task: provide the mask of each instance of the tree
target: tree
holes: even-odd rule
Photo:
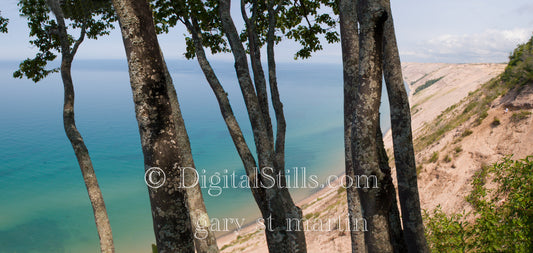
[[[341,26],[341,39],[343,52],[345,108],[344,112],[345,124],[346,173],[348,177],[371,176],[378,182],[379,188],[362,187],[357,190],[349,188],[347,192],[351,220],[360,215],[367,220],[373,231],[364,235],[364,248],[369,252],[427,252],[420,210],[410,119],[409,105],[401,74],[401,67],[395,37],[389,1],[356,0],[339,0],[339,11]],[[383,74],[384,72],[390,102],[391,120],[395,160],[399,185],[400,202],[402,209],[403,231],[401,224],[387,156],[383,146],[381,130],[379,126],[379,109]],[[352,252],[363,250],[361,236],[352,232]],[[359,199],[361,211],[358,207]]]
[[[412,133],[410,107],[407,93],[405,88],[401,70],[401,64],[399,56],[390,4],[390,0],[381,2],[381,6],[387,14],[387,18],[384,23],[383,27],[384,31],[382,44],[383,50],[383,64],[384,74],[390,106],[391,120],[391,125],[396,173],[398,185],[398,192],[402,213],[403,228],[405,239],[409,252],[428,252],[428,248],[425,236],[420,204],[418,188],[416,167]]]
[[[112,28],[113,14],[111,7],[106,1],[85,1],[75,0],[58,2],[58,0],[21,0],[19,3],[21,15],[27,18],[31,36],[36,38],[29,42],[40,50],[34,59],[27,59],[20,64],[20,69],[14,73],[14,77],[21,78],[25,76],[37,82],[51,73],[60,71],[64,87],[64,96],[63,119],[65,132],[73,148],[79,164],[93,209],[97,229],[100,239],[100,247],[102,252],[114,252],[114,247],[112,233],[104,201],[93,167],[88,150],[84,143],[83,139],[75,124],[74,109],[74,91],[71,68],[74,57],[80,45],[86,37],[93,39],[108,33],[108,29]],[[56,58],[55,52],[60,52],[62,56],[60,70],[56,69],[49,70],[45,69],[48,62]],[[67,31],[68,27],[81,30],[78,38],[74,39]],[[55,22],[49,15],[50,10],[55,17]],[[70,20],[70,24],[66,25],[66,20]]]
[[[175,91],[158,43],[151,10],[147,2],[143,0],[132,1],[122,0],[113,0],[113,4],[117,12],[128,62],[133,97],[140,134],[145,166],[146,170],[156,167],[162,170],[166,177],[166,181],[160,188],[149,188],[153,220],[158,252],[194,252],[194,245],[198,252],[218,252],[214,234],[208,228],[209,222],[199,185],[186,190],[184,185],[191,185],[195,177],[182,168],[189,167],[194,167],[188,138]],[[185,179],[182,182],[182,172]],[[208,233],[203,235],[198,233]]]
[[[292,6],[286,1],[241,1],[241,14],[246,26],[246,30],[239,34],[230,13],[230,1],[172,1],[159,0],[153,1],[156,23],[160,31],[168,33],[168,28],[182,22],[192,36],[186,39],[188,48],[185,56],[189,58],[196,57],[204,74],[218,101],[220,110],[250,180],[251,191],[264,219],[271,221],[272,227],[267,227],[266,234],[269,250],[273,252],[306,252],[304,232],[300,224],[302,216],[301,211],[294,203],[287,189],[284,174],[285,158],[284,153],[286,124],[278,89],[274,51],[274,46],[281,38],[275,34],[278,29],[301,43],[303,48],[297,53],[297,57],[308,57],[310,53],[321,48],[316,34],[325,34],[331,40],[335,40],[336,33],[323,28],[318,24],[306,26],[298,26],[305,15],[320,16],[316,11],[322,1],[300,1],[302,5]],[[239,124],[236,120],[226,92],[209,62],[204,49],[209,48],[212,53],[227,52],[231,51],[234,57],[235,68],[254,134],[254,140],[257,152],[257,162],[246,143]],[[267,77],[262,67],[260,47],[267,44],[268,80],[276,122],[275,137],[270,115],[267,91]],[[334,24],[333,20],[325,15],[316,23]],[[248,55],[253,69],[248,68]],[[309,4],[311,8],[307,8],[304,4]],[[275,181],[270,183],[272,177]]]
[[[355,102],[357,91],[357,85],[356,83],[358,75],[359,55],[359,40],[356,1],[346,0],[340,0],[338,3],[338,8],[344,10],[339,12],[339,19],[341,35],[341,41],[343,65],[343,77],[344,83],[343,87],[344,127],[345,161],[345,173],[348,178],[355,178],[355,175],[352,157],[352,132],[353,116],[355,112]],[[347,199],[350,227],[353,228],[358,220],[362,218],[359,195],[355,187],[347,187]],[[365,252],[364,235],[355,229],[350,229],[351,238],[352,252]]]

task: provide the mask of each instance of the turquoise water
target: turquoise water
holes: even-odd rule
[[[0,252],[98,252],[98,239],[90,205],[80,171],[71,147],[63,131],[62,120],[63,91],[59,75],[55,74],[38,84],[25,80],[16,80],[10,77],[18,62],[0,62],[0,120]],[[117,252],[149,252],[154,239],[140,144],[125,61],[116,60],[96,61],[87,60],[74,62],[73,75],[76,91],[76,114],[77,124],[89,150],[106,203],[114,235]],[[343,171],[342,82],[342,67],[338,65],[310,65],[297,61],[293,64],[279,64],[279,86],[287,121],[286,168],[306,168],[306,173],[318,175],[322,183],[328,175],[337,175]],[[197,168],[208,173],[234,171],[239,176],[245,173],[220,114],[216,100],[195,61],[169,61],[169,67],[173,77],[188,131]],[[248,189],[223,189],[221,196],[213,197],[203,191],[210,217],[245,217],[250,219],[260,215]],[[251,132],[241,95],[231,63],[217,62],[215,68],[228,93],[234,110],[249,143],[252,144]],[[314,189],[293,189],[295,199],[302,199]],[[389,129],[388,112],[383,110],[382,129]]]

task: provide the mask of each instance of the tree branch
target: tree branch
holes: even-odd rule
[[[64,17],[64,15],[61,9],[61,7],[58,0],[47,0],[47,3],[51,10],[55,16],[58,24],[58,34],[60,41],[61,47],[61,51],[63,55],[63,57],[68,57],[72,58],[73,56],[71,54],[69,42]]]
[[[274,7],[274,3],[268,5],[268,20],[267,43],[267,56],[269,76],[269,83],[272,103],[274,108],[277,125],[274,156],[275,167],[284,168],[285,164],[284,155],[286,128],[286,123],[283,110],[283,105],[280,99],[277,81],[277,77],[274,48],[275,42],[276,14],[283,1],[284,0],[280,0],[275,11]]]
[[[246,53],[240,39],[234,23],[231,17],[230,10],[231,0],[219,0],[219,9],[222,26],[227,38],[234,56],[236,72],[241,90],[252,126],[258,156],[259,166],[260,168],[272,166],[269,162],[273,154],[271,142],[269,140],[266,124],[259,103],[250,74],[246,57]]]
[[[208,82],[216,97],[222,115],[234,144],[243,163],[247,175],[251,183],[255,184],[260,178],[257,173],[257,164],[246,142],[240,126],[235,117],[226,92],[221,84],[212,67],[207,59],[202,43],[200,28],[196,20],[192,17],[191,22],[186,21],[186,26],[190,32],[195,45],[197,60]],[[252,193],[258,205],[262,205],[265,203],[264,198],[264,189],[259,187],[251,187]]]
[[[79,38],[78,38],[73,46],[73,47],[70,53],[73,57],[75,55],[80,45],[83,41],[85,37],[86,33],[86,30],[87,24],[85,21],[82,26]]]
[[[241,0],[241,13],[243,18],[246,23],[246,30],[247,30],[251,64],[254,77],[254,84],[257,94],[259,105],[264,119],[270,147],[274,147],[273,132],[269,110],[268,97],[266,87],[266,77],[262,67],[259,40],[257,33],[256,21],[258,14],[258,6],[257,0],[253,0],[252,13],[251,19],[248,19],[246,12],[245,0]]]

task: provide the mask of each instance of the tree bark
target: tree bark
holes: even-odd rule
[[[63,59],[61,66],[61,74],[64,86],[64,96],[63,119],[65,132],[73,148],[80,167],[91,203],[100,240],[100,244],[101,252],[114,252],[114,246],[112,232],[104,201],[91,160],[88,150],[80,133],[77,129],[74,116],[74,91],[71,73],[71,62],[66,62]]]
[[[266,85],[266,80],[261,61],[261,56],[258,35],[257,37],[256,22],[258,13],[257,8],[257,0],[254,0],[252,4],[252,17],[248,18],[245,7],[245,1],[241,0],[241,11],[242,17],[246,25],[246,29],[248,37],[248,45],[250,60],[254,78],[254,83],[257,94],[259,104],[265,124],[269,141],[269,145],[273,146],[273,132],[269,110],[268,99]]]
[[[356,8],[357,4],[357,0],[339,0],[338,4],[339,9],[341,40],[343,62],[344,98],[344,136],[345,158],[345,173],[347,178],[355,179],[355,175],[352,158],[352,126],[354,118],[356,97],[358,84],[359,45],[358,24],[358,20]],[[347,201],[350,226],[351,244],[352,252],[365,252],[364,231],[358,231],[357,228],[358,221],[362,219],[361,205],[358,192],[355,187],[347,187]]]
[[[275,41],[276,16],[283,1],[279,0],[276,6],[274,1],[269,2],[268,11],[268,20],[267,43],[267,55],[270,91],[277,125],[273,161],[274,167],[281,168],[285,168],[285,146],[286,126],[286,122],[283,110],[283,104],[280,98],[277,81],[277,72],[275,58],[275,49],[274,51]]]
[[[273,252],[306,252],[305,234],[301,225],[302,217],[302,212],[294,203],[286,186],[283,155],[276,154],[272,140],[270,117],[265,118],[264,113],[268,111],[268,103],[259,102],[259,96],[254,88],[249,69],[245,51],[231,16],[230,11],[231,0],[219,0],[219,12],[223,29],[231,47],[235,62],[235,68],[252,127],[257,152],[260,182],[266,182],[266,177],[273,178],[274,184],[260,185],[264,199],[255,198],[264,219],[267,220],[268,225],[265,231],[269,250]],[[273,99],[277,112],[277,119],[283,115],[279,112],[282,106],[277,93],[277,83],[270,83],[271,87],[275,92]],[[284,131],[276,133],[278,151],[284,151],[279,145],[284,144]],[[260,50],[256,50],[251,56],[257,67],[261,67],[257,61]],[[254,72],[254,76],[263,73],[263,76],[255,79],[260,80],[266,79],[262,70]],[[263,86],[256,84],[256,88],[262,90]],[[284,118],[282,122],[280,127],[284,129]],[[250,48],[257,47],[257,44],[251,44]],[[258,43],[253,38],[250,43]],[[273,77],[270,72],[269,68],[269,77]],[[262,91],[256,91],[260,93],[267,94]],[[245,12],[242,16],[246,18]]]
[[[285,221],[290,220],[297,220],[298,223],[301,223],[303,214],[300,208],[295,205],[285,184],[286,182],[284,170],[285,166],[285,146],[286,122],[283,110],[283,105],[281,101],[278,88],[274,49],[275,41],[276,17],[280,7],[283,2],[279,0],[276,6],[274,1],[268,2],[268,20],[267,43],[267,55],[269,78],[271,97],[276,119],[277,127],[274,145],[273,165],[281,176],[282,187],[274,198],[281,196],[284,204],[288,210],[280,212],[284,217]],[[287,224],[289,232],[286,241],[291,247],[288,252],[307,252],[306,245],[305,230],[301,229],[299,224],[296,226]],[[269,236],[272,237],[269,249],[273,249],[276,244],[276,233]],[[295,232],[295,226],[297,229]]]
[[[110,253],[114,252],[114,246],[112,232],[103,197],[94,170],[88,150],[80,133],[76,127],[74,109],[74,102],[75,96],[73,82],[71,74],[71,68],[73,59],[78,48],[84,39],[85,35],[85,27],[82,27],[80,38],[75,43],[71,49],[69,40],[62,10],[57,0],[48,0],[47,3],[55,16],[59,27],[58,32],[61,44],[62,61],[60,70],[64,89],[63,121],[65,132],[72,146],[82,173],[92,207],[96,225],[100,241],[100,246],[101,252]]]
[[[382,132],[380,126],[380,119],[378,116],[378,126],[376,139],[378,150],[378,157],[380,170],[384,173],[385,177],[384,183],[382,187],[386,195],[390,197],[391,201],[390,208],[388,215],[389,224],[390,228],[389,234],[390,234],[391,243],[394,253],[400,253],[407,252],[407,246],[403,234],[402,226],[400,218],[400,214],[398,208],[396,196],[396,191],[394,185],[392,181],[391,169],[389,165],[389,161],[387,153],[384,147]]]
[[[186,188],[187,201],[187,205],[191,221],[196,251],[200,253],[215,253],[219,252],[215,234],[209,227],[210,222],[201,190],[200,184],[196,183],[197,175],[193,170],[196,168],[194,163],[189,137],[186,130],[184,121],[182,116],[176,91],[162,53],[161,51],[161,56],[163,60],[167,89],[172,110],[172,117],[176,125],[176,132],[178,141],[179,151],[178,156],[182,158],[182,168],[188,168],[184,177],[186,186],[193,186]]]
[[[180,119],[176,100],[173,105],[169,91],[169,76],[158,43],[151,11],[147,2],[142,0],[133,1],[121,0],[113,0],[113,4],[117,12],[128,62],[132,90],[144,157],[145,169],[156,167],[162,169],[166,176],[166,181],[160,188],[149,188],[149,192],[152,209],[152,213],[157,245],[159,252],[194,252],[193,235],[191,225],[191,219],[187,205],[191,203],[185,190],[181,178],[183,171],[179,168],[184,166],[187,158],[183,158],[185,142],[184,135],[186,130],[178,125],[184,122],[175,119],[177,115]],[[203,217],[205,222],[209,222],[208,217]]]
[[[352,159],[356,176],[375,176],[372,180],[377,180],[378,187],[362,187],[358,189],[360,196],[363,218],[367,220],[370,231],[365,234],[365,245],[368,252],[393,252],[390,233],[389,214],[391,203],[391,197],[388,191],[389,177],[380,170],[378,149],[376,138],[379,127],[379,109],[381,93],[382,73],[382,57],[381,42],[383,34],[383,23],[386,17],[386,13],[375,1],[367,0],[360,0],[357,4],[358,17],[360,25],[360,44],[359,59],[360,63],[359,74],[359,85],[356,97],[354,123],[352,127]]]
[[[254,185],[258,176],[257,164],[246,142],[243,134],[234,114],[226,92],[220,82],[217,76],[207,58],[202,43],[202,39],[199,26],[193,16],[190,21],[185,19],[185,24],[191,35],[195,48],[196,58],[210,86],[214,93],[218,103],[221,114],[225,122],[231,137],[239,155],[242,161],[251,186],[255,186]],[[257,203],[262,205],[264,202],[264,192],[258,187],[251,187],[252,194]]]
[[[385,0],[383,6],[388,14],[384,26],[384,34],[383,45],[384,59],[383,63],[384,73],[390,105],[392,135],[395,161],[398,183],[398,188],[401,207],[404,233],[409,252],[429,252],[424,233],[424,229],[421,212],[417,181],[415,158],[412,139],[410,106],[404,84],[401,69],[401,64],[398,51],[391,9],[389,0]]]

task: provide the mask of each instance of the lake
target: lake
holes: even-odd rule
[[[63,130],[62,120],[63,88],[59,74],[54,74],[37,84],[27,80],[12,79],[12,72],[17,69],[18,62],[1,61],[0,74],[3,80],[0,86],[0,117],[0,252],[99,252],[99,245],[91,207],[76,158]],[[139,135],[125,60],[80,60],[73,63],[73,74],[76,96],[76,115],[77,125],[89,150],[109,214],[117,252],[149,252],[154,239],[147,187],[144,181],[144,168]],[[338,175],[343,172],[343,135],[342,66],[334,64],[311,64],[296,62],[278,64],[278,82],[287,122],[286,153],[286,166],[289,175],[294,171],[305,171],[307,175],[316,175],[322,185],[329,175]],[[199,171],[208,175],[215,173],[245,175],[243,167],[221,116],[217,102],[196,61],[170,60],[168,64],[176,87],[183,115],[190,138],[196,166]],[[210,196],[206,187],[204,196],[210,217],[244,217],[251,222],[259,213],[249,189],[223,189],[218,196]],[[213,62],[214,67],[229,96],[233,109],[250,146],[254,150],[251,130],[243,100],[231,62]],[[318,188],[295,188],[291,190],[296,201],[303,199]],[[383,99],[385,105],[382,109],[382,129],[386,132],[390,125],[387,100]]]

